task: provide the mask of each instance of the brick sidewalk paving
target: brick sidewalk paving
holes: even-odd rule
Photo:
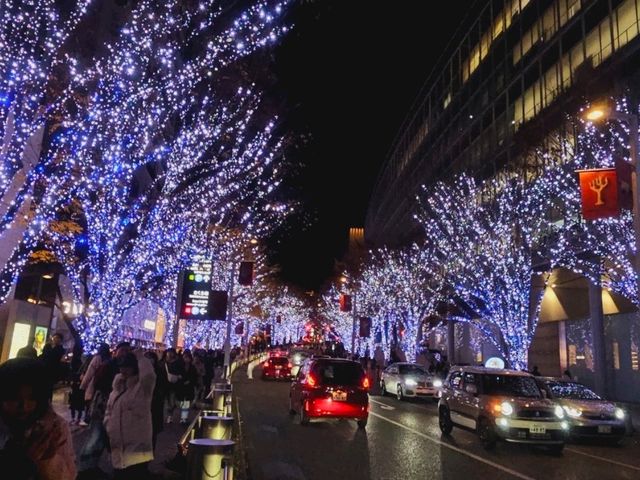
[[[181,479],[181,475],[166,468],[164,462],[170,460],[175,456],[177,450],[176,443],[185,431],[187,426],[176,423],[164,424],[164,429],[158,436],[155,454],[155,458],[150,465],[150,470],[156,479],[176,480]],[[55,411],[69,422],[71,419],[70,411],[68,405],[65,401],[65,395],[70,387],[62,387],[55,390],[53,398],[53,407]],[[77,456],[88,434],[88,427],[76,425],[69,425],[73,437],[74,447]],[[108,452],[104,452],[99,465],[102,470],[110,475],[113,473]],[[192,411],[190,417],[191,420],[196,413]]]

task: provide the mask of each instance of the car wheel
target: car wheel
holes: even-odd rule
[[[291,415],[295,415],[296,412],[294,408],[293,409],[293,404],[291,396],[289,398],[289,414]]]
[[[381,389],[381,396],[386,396],[387,394],[385,383],[384,381],[381,381],[380,387]]]
[[[359,429],[365,429],[367,425],[368,421],[368,417],[366,418],[357,420],[357,424]]]
[[[404,398],[403,390],[401,385],[398,385],[397,388],[397,399],[400,401],[402,401]]]
[[[450,413],[448,408],[443,406],[439,410],[439,425],[441,432],[445,435],[449,435],[453,428],[453,424],[450,417]]]
[[[548,451],[553,454],[556,455],[561,455],[563,451],[564,447],[564,444],[559,444],[561,445],[552,445],[548,447]]]
[[[492,426],[487,419],[481,419],[478,426],[478,433],[481,442],[483,446],[486,450],[493,450],[496,445],[496,436]]]
[[[302,402],[300,410],[299,415],[300,424],[305,426],[309,424],[309,419],[306,413],[305,406],[306,408],[306,401]]]

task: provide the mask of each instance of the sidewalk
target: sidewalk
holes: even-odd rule
[[[166,468],[164,462],[172,459],[175,455],[177,451],[176,444],[188,425],[182,425],[178,423],[164,424],[164,429],[158,436],[155,454],[155,458],[150,465],[150,470],[155,478],[165,480],[176,480],[183,479],[181,475]],[[69,407],[65,402],[65,394],[69,389],[69,387],[63,387],[55,390],[53,397],[53,407],[56,412],[68,421],[71,419]],[[72,434],[76,456],[78,455],[87,436],[89,428],[76,425],[69,425]],[[111,475],[113,471],[110,461],[109,454],[105,451],[101,459],[99,467],[105,472]],[[190,417],[190,421],[196,413],[192,410]]]

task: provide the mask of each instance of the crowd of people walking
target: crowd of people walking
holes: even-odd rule
[[[222,352],[200,349],[177,351],[171,347],[161,352],[134,348],[127,342],[118,343],[112,350],[108,344],[100,344],[95,355],[82,356],[82,348],[74,349],[75,362],[65,363],[62,335],[55,334],[38,357],[35,349],[26,347],[20,350],[17,357],[0,365],[0,471],[16,472],[14,480],[67,480],[108,478],[99,466],[103,455],[109,454],[115,479],[145,479],[148,475],[148,464],[154,457],[158,435],[166,424],[177,422],[186,424],[195,401],[204,399],[208,395],[210,386],[222,373]],[[54,385],[66,382],[70,417],[68,422],[51,408]],[[69,424],[88,429],[81,448],[74,448]]]

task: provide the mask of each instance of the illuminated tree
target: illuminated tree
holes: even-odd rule
[[[461,176],[452,183],[439,183],[419,196],[420,210],[416,217],[424,229],[431,277],[439,280],[445,298],[456,303],[462,313],[455,319],[473,323],[501,352],[512,368],[527,369],[528,350],[538,322],[541,294],[532,299],[535,255],[540,254],[538,241],[546,229],[548,222],[546,215],[552,205],[540,183],[525,184],[521,179],[513,179],[505,183],[491,182],[480,186],[469,176]],[[487,197],[486,192],[492,192],[491,197]]]

